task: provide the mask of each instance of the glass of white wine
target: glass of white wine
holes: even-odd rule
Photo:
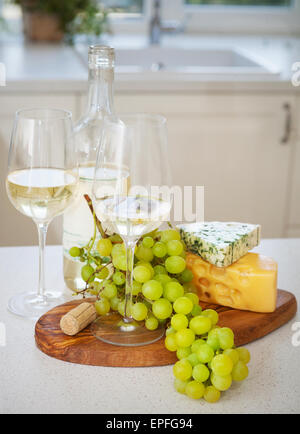
[[[106,117],[104,121],[102,136],[98,152],[93,187],[93,198],[95,213],[100,221],[110,225],[112,231],[120,235],[124,243],[126,254],[126,279],[124,317],[117,313],[111,313],[96,320],[91,327],[94,336],[107,343],[124,346],[135,346],[149,344],[161,338],[164,333],[163,325],[152,331],[146,329],[142,323],[134,321],[131,315],[131,311],[133,296],[133,275],[135,247],[139,239],[143,236],[158,229],[161,224],[169,220],[172,202],[171,178],[167,145],[167,138],[166,119],[160,115],[132,114],[118,117],[110,116]],[[115,177],[117,172],[117,178],[112,185],[110,178]],[[103,184],[103,178],[108,182]],[[119,262],[116,256],[114,261]]]
[[[11,298],[8,305],[9,310],[15,314],[25,317],[35,319],[59,303],[61,300],[45,293],[44,280],[44,250],[48,225],[53,218],[63,213],[72,203],[76,195],[78,183],[78,176],[77,157],[73,137],[72,114],[68,111],[56,109],[25,109],[17,112],[11,138],[6,185],[8,197],[16,209],[26,216],[32,218],[37,226],[39,238],[39,282],[37,292],[27,292],[19,294]]]

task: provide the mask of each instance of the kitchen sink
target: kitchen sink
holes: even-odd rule
[[[278,76],[279,72],[268,68],[252,56],[233,49],[190,49],[149,46],[149,47],[133,49],[116,49],[116,73],[141,73],[161,76],[173,74],[208,75],[210,78],[231,75],[244,77],[249,76],[259,78],[274,76]],[[87,48],[79,45],[76,49],[83,61],[87,63]]]

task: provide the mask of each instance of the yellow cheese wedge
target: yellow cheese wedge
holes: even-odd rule
[[[277,287],[277,263],[271,258],[255,253],[248,253],[233,264],[227,267],[221,268],[210,264],[197,255],[188,253],[187,258],[187,267],[193,272],[194,276],[193,282],[197,289],[200,301],[218,304],[244,310],[259,312],[272,312],[276,309]]]

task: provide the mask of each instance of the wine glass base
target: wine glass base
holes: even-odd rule
[[[57,298],[53,299],[46,297],[42,300],[38,297],[36,293],[25,292],[17,295],[11,298],[8,303],[8,310],[12,313],[19,316],[35,320],[39,318],[45,313],[59,304],[65,301],[62,297],[62,299]]]
[[[66,296],[64,295],[63,291],[57,291],[53,290],[49,289],[51,290],[46,290],[45,295],[50,301],[54,301],[58,299],[59,299],[59,302],[64,302],[68,301]]]
[[[118,313],[112,313],[99,318],[91,325],[90,329],[93,335],[98,339],[106,343],[119,346],[141,346],[153,343],[162,338],[165,332],[165,328],[162,324],[155,330],[151,331],[146,329],[143,323],[133,321],[127,324],[124,320]]]

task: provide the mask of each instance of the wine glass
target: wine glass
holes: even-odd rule
[[[99,339],[112,344],[126,346],[135,346],[149,344],[161,338],[164,333],[164,328],[162,324],[154,331],[147,330],[144,325],[133,320],[131,315],[133,280],[134,252],[138,240],[144,235],[157,229],[164,221],[168,221],[172,205],[171,180],[167,142],[166,120],[163,116],[143,114],[132,114],[118,117],[110,116],[106,117],[104,121],[102,136],[98,151],[93,188],[93,199],[95,212],[100,222],[108,223],[115,233],[120,235],[125,245],[127,266],[126,277],[124,317],[115,312],[99,318],[91,327],[92,333]]]
[[[48,225],[53,218],[63,213],[72,203],[77,191],[78,179],[77,159],[73,137],[72,115],[69,111],[54,109],[25,109],[17,112],[11,138],[8,165],[8,172],[6,183],[7,194],[14,207],[23,214],[33,219],[37,226],[39,238],[39,280],[37,293],[27,292],[19,294],[11,298],[8,305],[8,309],[15,314],[25,317],[35,319],[63,300],[44,293],[44,250]]]

